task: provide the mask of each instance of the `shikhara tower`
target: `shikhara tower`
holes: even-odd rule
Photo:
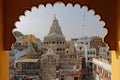
[[[51,46],[53,48],[54,52],[60,54],[64,53],[66,47],[65,44],[66,41],[61,29],[61,27],[60,27],[57,19],[55,15],[54,16],[52,24],[52,27],[51,25],[50,30],[47,36],[44,37],[44,43],[45,53]]]

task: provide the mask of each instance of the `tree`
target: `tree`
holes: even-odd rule
[[[17,31],[15,31],[14,30],[13,35],[18,38],[20,36],[24,36],[21,32]]]

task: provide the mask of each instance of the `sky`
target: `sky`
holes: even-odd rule
[[[89,36],[87,37],[94,36],[98,36],[103,37],[107,34],[106,29],[102,28],[105,26],[105,22],[101,20],[99,15],[94,15],[95,13],[96,12],[92,9],[91,8],[88,12],[88,8],[86,6],[80,7],[79,5],[75,5],[74,7],[70,4],[69,4],[66,6],[63,5],[65,4],[56,4],[53,6],[50,5],[52,4],[47,4],[47,6],[39,5],[39,7],[38,8],[34,7],[31,8],[31,11],[26,9],[24,14],[19,16],[19,20],[21,21],[16,21],[15,25],[17,28],[13,30],[15,31],[19,31],[26,35],[32,34],[36,36],[36,37],[41,39],[42,41],[44,38],[44,36],[48,35],[50,28],[52,24],[54,14],[55,14],[60,26],[64,36],[65,36],[66,40],[70,40],[72,38],[79,38],[83,36]],[[84,16],[85,14],[85,18]],[[84,28],[83,26],[84,24]]]

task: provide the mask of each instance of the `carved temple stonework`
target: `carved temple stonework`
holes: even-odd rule
[[[49,48],[50,47],[52,46],[55,53],[59,54],[64,53],[64,51],[66,47],[65,43],[66,41],[61,29],[61,27],[60,27],[57,19],[55,15],[53,21],[51,28],[50,26],[50,30],[47,36],[44,37],[44,47],[46,48],[46,52]],[[45,51],[45,50],[44,49],[44,51]]]

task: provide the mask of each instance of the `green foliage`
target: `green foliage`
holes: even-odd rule
[[[32,42],[31,42],[33,46],[33,47],[37,53],[38,50],[38,45]]]
[[[102,46],[105,47],[106,47],[106,43],[103,43]]]
[[[13,35],[18,38],[20,36],[24,36],[21,32],[17,31],[15,31],[14,30]]]

